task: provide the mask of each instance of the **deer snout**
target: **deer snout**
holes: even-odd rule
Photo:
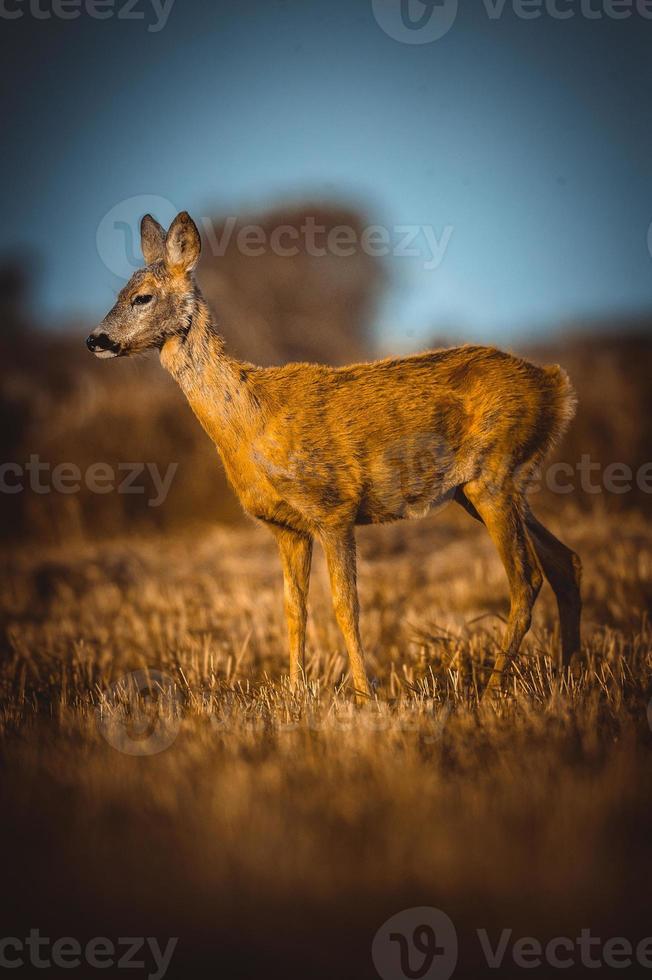
[[[111,339],[105,331],[98,327],[87,337],[86,342],[88,349],[98,357],[103,358],[119,356],[120,351],[120,347],[119,343]]]

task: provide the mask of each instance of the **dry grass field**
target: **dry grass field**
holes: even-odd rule
[[[66,336],[30,330],[1,309],[1,458],[23,467],[34,453],[49,467],[73,462],[83,475],[99,462],[115,469],[129,461],[177,467],[169,494],[160,506],[150,507],[151,484],[141,493],[54,492],[25,489],[0,495],[0,617],[0,829],[4,872],[2,936],[92,937],[179,937],[166,977],[259,977],[405,980],[407,973],[381,971],[371,953],[374,936],[390,915],[428,905],[446,912],[458,933],[459,959],[455,976],[481,977],[486,969],[476,930],[486,928],[495,947],[504,928],[513,932],[497,977],[513,974],[512,944],[520,937],[620,937],[632,943],[650,935],[651,807],[652,540],[648,491],[604,492],[605,466],[620,461],[639,471],[650,460],[652,347],[648,325],[598,327],[531,353],[536,361],[563,363],[578,389],[580,411],[555,458],[573,467],[588,453],[600,493],[575,484],[574,493],[538,493],[534,509],[584,560],[586,670],[578,682],[557,673],[553,595],[545,585],[508,694],[493,704],[478,701],[498,646],[508,604],[506,578],[484,529],[453,504],[424,521],[359,531],[362,628],[377,700],[356,710],[344,683],[346,664],[319,549],[311,586],[307,686],[297,697],[289,694],[280,564],[271,535],[245,521],[219,470],[213,448],[156,358],[107,364],[89,358],[80,329]],[[234,257],[232,274],[207,280],[234,352],[256,359],[274,337],[266,362],[309,356],[339,364],[356,356],[366,337],[353,335],[348,310],[359,310],[369,270],[350,281],[338,307],[324,303],[302,265],[293,280],[306,286],[256,294],[261,268],[240,265]],[[307,334],[316,307],[340,312]],[[447,980],[449,974],[417,971],[418,980]],[[266,271],[274,290],[281,281],[276,266]],[[529,972],[549,978],[550,964]],[[246,295],[248,309],[227,303]],[[570,976],[583,973],[576,955]]]
[[[612,517],[603,509],[581,514],[569,504],[545,518],[584,558],[586,672],[578,682],[556,672],[554,600],[546,585],[508,695],[492,704],[478,702],[507,607],[507,583],[485,532],[452,503],[433,519],[360,533],[362,624],[378,701],[356,710],[342,685],[345,662],[330,604],[323,559],[318,555],[312,584],[307,688],[297,697],[288,692],[280,571],[272,538],[257,527],[226,527],[6,552],[2,612],[0,748],[3,768],[1,792],[5,878],[4,935],[23,935],[36,926],[44,935],[179,937],[168,977],[375,977],[371,941],[386,918],[403,909],[427,904],[446,911],[456,926],[460,947],[457,975],[482,976],[476,929],[538,937],[577,936],[582,928],[636,942],[649,934],[651,740],[647,713],[652,671],[652,530],[638,510]],[[150,672],[139,697],[123,678],[136,670]],[[499,976],[511,976],[508,955]]]

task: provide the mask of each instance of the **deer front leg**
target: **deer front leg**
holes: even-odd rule
[[[359,606],[356,577],[356,553],[354,533],[352,527],[342,531],[326,531],[321,538],[328,566],[333,604],[337,621],[344,638],[349,658],[352,678],[357,702],[364,703],[371,695],[364,665],[364,655],[359,632]]]
[[[305,640],[307,613],[307,603],[313,544],[312,538],[289,529],[270,525],[278,543],[284,577],[284,606],[288,629],[290,660],[290,684],[292,691],[296,690],[300,679],[305,678]]]

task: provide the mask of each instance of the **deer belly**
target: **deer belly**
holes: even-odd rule
[[[416,445],[398,445],[393,452],[389,450],[371,460],[358,511],[359,523],[380,523],[393,520],[422,518],[431,510],[440,508],[450,499],[455,487],[459,483],[450,459],[431,450],[430,446],[417,443]]]

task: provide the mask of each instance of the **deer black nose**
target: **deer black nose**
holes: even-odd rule
[[[90,334],[86,340],[86,345],[91,352],[106,351],[117,351],[119,346],[118,344],[110,339],[106,333]]]

